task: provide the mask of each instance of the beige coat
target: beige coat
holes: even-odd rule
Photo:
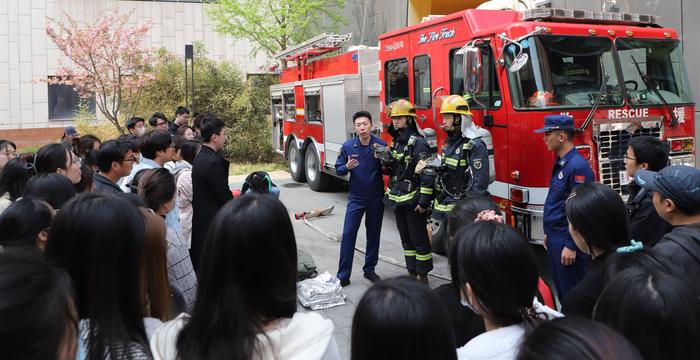
[[[191,166],[189,167],[179,169],[176,174],[177,184],[176,200],[179,212],[179,219],[182,232],[182,237],[188,249],[191,248],[192,218],[193,214],[192,197],[193,199],[192,180],[192,171]]]

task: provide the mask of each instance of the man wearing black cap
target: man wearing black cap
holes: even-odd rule
[[[559,299],[563,299],[568,291],[576,285],[585,275],[585,260],[586,256],[575,244],[568,230],[568,222],[565,211],[566,201],[576,186],[594,180],[593,172],[589,165],[578,152],[573,143],[574,131],[573,117],[562,115],[547,115],[544,120],[544,127],[535,131],[537,133],[544,133],[543,139],[548,150],[555,152],[557,156],[552,172],[548,194],[544,206],[544,219],[545,245]]]
[[[700,277],[700,170],[685,165],[673,165],[656,172],[641,169],[635,173],[635,182],[643,188],[653,191],[653,203],[658,215],[676,228],[663,236],[659,242],[654,246],[654,250],[667,256],[683,270],[683,278],[691,279],[690,283],[695,289],[696,293],[700,295],[699,286],[697,282]]]

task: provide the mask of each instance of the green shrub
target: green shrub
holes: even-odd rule
[[[272,76],[250,76],[247,81],[243,79],[243,74],[231,63],[212,60],[206,57],[206,51],[202,44],[195,44],[194,54],[195,82],[195,94],[190,110],[194,112],[212,112],[225,122],[228,128],[229,139],[225,151],[226,155],[235,161],[250,162],[268,161],[272,157],[270,123],[269,85],[276,83],[276,78]],[[153,68],[156,80],[143,89],[135,106],[135,115],[148,119],[153,112],[162,112],[172,119],[177,106],[185,105],[184,68],[184,59],[161,49],[158,53],[158,62]]]

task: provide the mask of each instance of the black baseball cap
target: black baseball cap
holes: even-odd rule
[[[640,186],[647,189],[658,192],[666,198],[669,198],[677,204],[693,208],[700,207],[700,170],[686,165],[673,165],[656,172],[645,170],[638,170],[635,174],[635,182]]]

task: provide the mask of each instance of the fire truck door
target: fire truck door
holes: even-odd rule
[[[499,73],[501,69],[496,63],[496,59],[490,45],[486,43],[481,47],[482,77],[483,86],[481,92],[474,94],[467,94],[464,87],[463,63],[464,59],[461,49],[464,43],[446,45],[444,49],[445,69],[450,69],[445,75],[446,90],[443,95],[451,95],[455,94],[465,96],[470,106],[475,124],[490,132],[493,144],[494,166],[496,181],[489,186],[489,191],[494,195],[507,197],[507,185],[499,181],[507,181],[509,172],[507,145],[508,141],[507,110],[503,103],[502,93],[504,88],[500,81]],[[500,191],[499,184],[506,185],[506,191]]]
[[[337,158],[343,143],[351,137],[347,123],[345,107],[345,82],[339,82],[322,86],[322,96],[324,120],[324,147],[325,153],[324,160],[325,164],[333,167]]]

